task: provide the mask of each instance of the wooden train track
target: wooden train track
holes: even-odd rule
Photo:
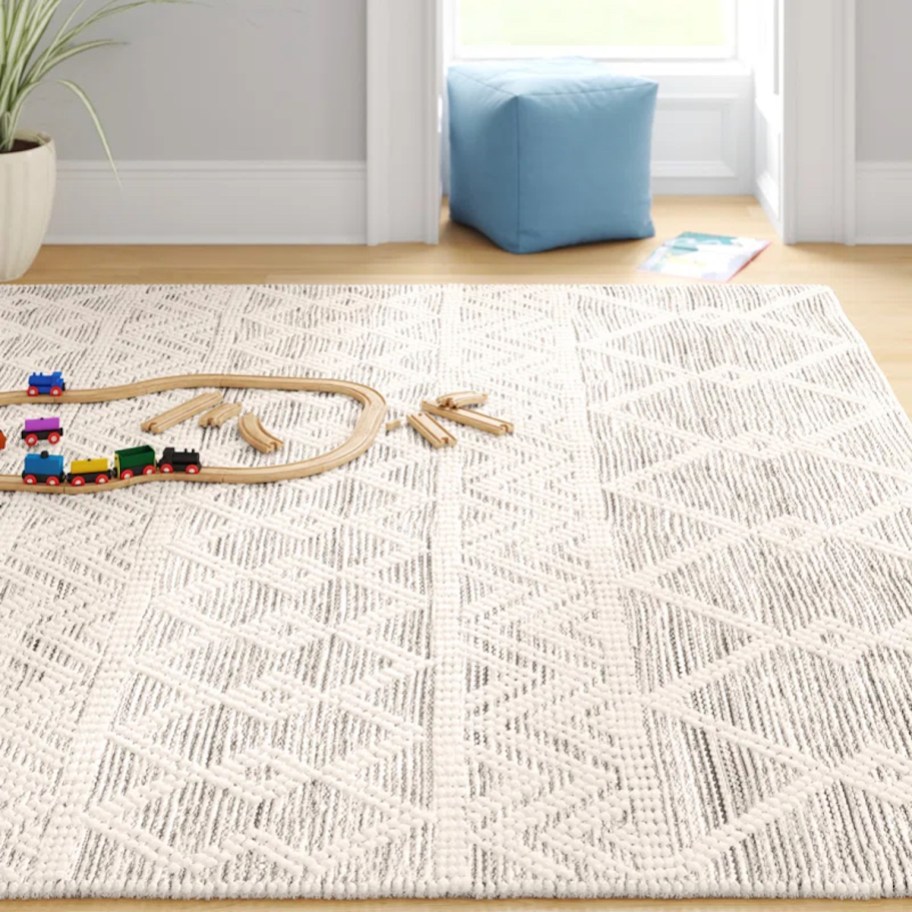
[[[240,415],[242,408],[241,403],[222,403],[207,411],[200,417],[198,422],[200,427],[209,427],[220,428],[228,421]]]
[[[165,412],[145,421],[141,425],[142,430],[156,434],[161,434],[175,426],[203,412],[209,411],[220,405],[222,400],[222,392],[216,391],[202,394],[189,401],[174,407]]]
[[[273,390],[287,392],[318,392],[348,396],[363,406],[350,437],[343,443],[327,453],[306,460],[282,465],[250,468],[203,466],[198,474],[168,474],[140,475],[130,479],[115,479],[105,485],[76,487],[69,485],[53,486],[44,484],[26,485],[19,475],[0,475],[0,491],[25,491],[44,494],[81,495],[151,483],[230,484],[260,484],[291,480],[321,473],[343,465],[359,457],[373,444],[386,418],[387,406],[382,394],[369,387],[344,380],[210,374],[188,374],[147,380],[125,385],[89,390],[66,390],[59,396],[29,396],[27,391],[0,392],[0,405],[31,404],[102,403],[139,397],[176,389],[220,388]]]
[[[281,448],[283,442],[265,429],[257,415],[251,412],[247,412],[241,416],[238,422],[238,429],[241,437],[252,447],[262,453],[269,453],[274,452]]]

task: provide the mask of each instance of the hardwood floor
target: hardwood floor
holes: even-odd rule
[[[445,214],[440,246],[392,245],[377,247],[46,247],[23,282],[121,283],[474,282],[676,282],[635,270],[659,241],[686,229],[774,238],[774,233],[758,205],[751,197],[722,198],[660,198],[655,204],[657,239],[596,245],[521,257],[504,253],[470,230],[448,223]],[[816,244],[787,247],[774,240],[773,246],[735,280],[744,283],[821,283],[833,286],[849,316],[865,338],[907,411],[912,414],[912,247],[847,247]],[[464,901],[306,902],[227,902],[86,901],[0,902],[0,912],[216,912],[530,912],[788,912],[912,912],[912,901],[857,902],[769,900],[743,901],[711,900],[664,902],[618,900],[584,901],[502,901],[497,903]]]

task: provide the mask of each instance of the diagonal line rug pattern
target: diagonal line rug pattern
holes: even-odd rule
[[[343,377],[379,388],[399,415],[430,394],[475,387],[492,393],[490,411],[516,421],[517,435],[500,439],[458,427],[458,447],[435,452],[408,429],[383,436],[360,460],[324,475],[269,487],[151,485],[79,499],[0,494],[0,896],[269,897],[904,896],[912,883],[912,427],[832,293],[823,287],[424,286],[56,287],[0,288],[0,389],[20,388],[30,370],[62,368],[73,387],[105,386],[179,372],[220,372]],[[229,425],[217,432],[188,423],[157,439],[141,433],[140,422],[187,397],[179,392],[97,406],[59,404],[69,459],[144,443],[198,448],[209,465],[281,463],[321,453],[347,437],[357,407],[323,394],[231,393],[287,443],[277,455],[254,454]],[[4,408],[0,473],[22,470],[18,428],[34,407]]]

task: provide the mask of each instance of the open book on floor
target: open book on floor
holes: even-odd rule
[[[719,281],[728,281],[761,253],[771,243],[767,240],[743,237],[716,235],[693,232],[685,232],[666,242],[653,253],[640,269],[667,275]]]

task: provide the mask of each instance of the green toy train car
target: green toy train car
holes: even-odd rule
[[[114,459],[116,475],[123,480],[130,479],[138,475],[150,475],[156,473],[155,452],[151,446],[140,446],[132,448],[116,451]]]

